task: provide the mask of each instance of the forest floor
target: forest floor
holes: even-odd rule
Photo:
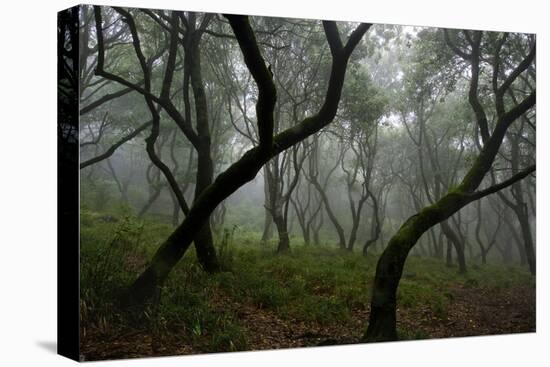
[[[438,315],[428,307],[418,307],[414,309],[397,309],[398,328],[405,332],[405,338],[422,339],[487,335],[530,332],[535,330],[535,290],[531,288],[490,289],[482,288],[465,288],[458,283],[451,291],[454,299],[449,303],[445,316]],[[242,324],[247,331],[249,348],[255,350],[358,343],[364,333],[369,314],[369,309],[356,308],[351,310],[351,319],[344,328],[340,324],[324,326],[315,322],[307,323],[297,320],[283,320],[276,313],[242,304],[234,300],[226,299],[220,303],[222,307],[229,307],[235,310],[241,319]]]
[[[133,219],[115,220],[84,213],[81,230],[81,360],[91,360],[249,350],[258,350],[358,343],[366,327],[369,314],[370,291],[376,262],[376,255],[366,257],[330,248],[295,246],[289,255],[280,256],[273,254],[272,248],[259,246],[247,238],[226,240],[218,247],[219,259],[228,271],[212,275],[205,274],[198,265],[191,250],[174,271],[156,304],[145,309],[123,311],[116,306],[116,296],[121,286],[131,281],[145,265],[153,250],[169,229],[162,225],[139,222]],[[398,330],[400,339],[424,339],[531,332],[535,331],[535,281],[523,268],[500,265],[470,265],[467,275],[458,275],[456,268],[446,267],[441,260],[411,256],[408,260],[398,292]]]

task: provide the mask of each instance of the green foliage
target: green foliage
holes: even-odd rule
[[[374,84],[366,67],[356,64],[351,64],[348,69],[348,76],[346,79],[342,93],[341,108],[341,114],[345,121],[351,123],[351,136],[355,135],[357,131],[370,131],[380,118],[388,112],[387,110],[389,101],[387,96],[382,89],[378,87]]]
[[[240,314],[244,307],[259,313],[264,312],[289,322],[354,328],[353,313],[368,310],[376,262],[376,258],[322,246],[293,246],[291,254],[283,256],[276,255],[272,248],[261,246],[259,239],[252,243],[252,234],[238,235],[238,229],[226,230],[217,247],[220,261],[226,271],[208,276],[203,272],[191,250],[176,267],[154,303],[143,309],[121,310],[117,301],[121,288],[130,283],[143,268],[157,246],[172,231],[169,225],[149,220],[139,220],[124,207],[114,207],[110,213],[99,213],[84,209],[81,214],[81,320],[84,329],[94,328],[107,337],[118,328],[147,328],[154,338],[175,333],[195,349],[205,352],[247,350],[246,327]],[[455,269],[448,268],[439,260],[411,256],[407,261],[398,291],[398,305],[405,310],[430,309],[435,316],[444,318],[454,297],[453,287],[511,287],[534,282],[526,271],[515,268],[489,265],[471,268],[467,276],[459,275]],[[416,331],[400,330],[399,335],[405,339],[418,339],[427,337]]]

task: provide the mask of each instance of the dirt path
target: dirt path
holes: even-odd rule
[[[456,286],[449,291],[452,297],[447,308],[447,315],[443,317],[436,317],[427,313],[418,327],[431,338],[470,336],[475,335],[486,335],[531,332],[535,331],[536,320],[535,303],[535,289],[527,287],[503,289],[467,288]],[[409,317],[404,317],[403,324],[410,328],[414,323],[407,325]]]
[[[448,292],[449,302],[443,315],[435,315],[429,306],[413,309],[398,309],[398,329],[407,331],[414,338],[437,338],[531,332],[535,331],[535,289],[527,287],[504,289],[468,288],[454,285]],[[248,304],[242,304],[229,297],[221,295],[214,302],[216,308],[234,310],[242,327],[246,330],[248,349],[253,350],[291,348],[324,345],[347,344],[357,343],[362,336],[369,314],[369,309],[353,309],[351,320],[344,324],[324,326],[314,323],[306,323],[302,321],[281,319],[274,311],[258,308]],[[147,331],[131,331],[125,330],[109,336],[99,333],[87,335],[82,350],[87,360],[182,354],[191,354],[199,352],[191,347],[185,337],[175,334],[153,339]]]
[[[407,331],[414,338],[437,338],[531,332],[535,331],[535,289],[529,288],[491,289],[454,286],[448,292],[450,299],[444,315],[437,315],[428,307],[419,307],[413,310],[398,309],[398,329]],[[303,347],[309,346],[356,343],[360,340],[369,316],[369,309],[353,309],[351,321],[344,325],[323,326],[313,323],[281,319],[272,311],[252,307],[247,305],[243,306],[226,299],[225,307],[233,307],[237,310],[242,326],[247,330],[248,344],[251,350]]]

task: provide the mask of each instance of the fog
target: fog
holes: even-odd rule
[[[209,274],[229,269],[227,246],[239,254],[252,251],[284,262],[309,251],[328,251],[335,256],[362,258],[372,275],[372,307],[366,341],[396,339],[395,298],[403,272],[413,258],[418,269],[404,274],[451,270],[463,276],[488,269],[512,269],[535,276],[536,178],[535,35],[526,34],[292,19],[82,6],[79,11],[80,171],[81,215],[87,246],[103,247],[101,238],[126,220],[139,228],[140,267],[126,277],[135,279],[128,288],[137,303],[153,296],[155,287],[164,284],[192,245],[200,268]],[[116,223],[104,230],[98,223]],[[478,275],[485,280],[493,275]]]

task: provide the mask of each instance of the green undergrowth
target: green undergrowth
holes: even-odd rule
[[[81,319],[83,328],[94,329],[109,336],[121,328],[142,329],[154,335],[175,334],[186,340],[199,352],[244,350],[248,348],[247,321],[241,316],[244,308],[268,313],[291,323],[302,322],[323,325],[351,325],[353,311],[368,309],[377,257],[373,255],[365,258],[359,253],[351,253],[327,246],[306,246],[296,241],[291,243],[291,253],[284,255],[274,254],[275,243],[260,245],[259,236],[233,227],[216,236],[218,255],[224,271],[210,275],[203,272],[197,261],[193,250],[189,251],[175,268],[153,304],[144,309],[123,311],[116,304],[121,292],[144,268],[156,249],[172,231],[172,226],[149,219],[138,219],[123,207],[101,214],[87,210],[81,210]],[[484,287],[503,288],[535,283],[526,271],[520,268],[493,265],[471,266],[466,276],[458,274],[456,268],[447,268],[441,260],[409,256],[398,291],[398,306],[405,309],[429,308],[438,316],[444,316],[453,297],[453,287]],[[404,339],[415,339],[423,336],[401,330]]]

